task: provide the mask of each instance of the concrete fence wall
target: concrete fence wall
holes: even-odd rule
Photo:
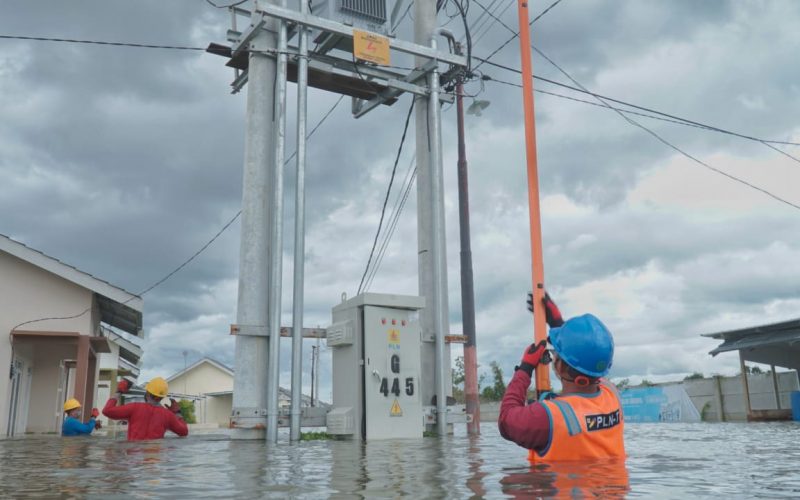
[[[699,412],[704,421],[715,422],[721,421],[738,422],[746,421],[744,392],[741,375],[727,377],[719,376],[694,380],[687,380],[682,383],[692,402]],[[779,408],[776,403],[772,374],[747,374],[752,410],[771,410]],[[780,397],[780,409],[791,409],[791,392],[800,390],[797,371],[777,372],[778,389]],[[499,402],[481,403],[481,422],[496,422],[499,416]],[[724,419],[719,417],[724,414]]]
[[[709,378],[683,381],[683,384],[692,401],[705,421],[746,421],[744,390],[741,375],[728,377],[717,376]],[[747,374],[751,406],[752,410],[791,409],[791,392],[800,390],[797,372],[791,371],[778,373],[777,377],[780,405],[776,401],[772,374]]]

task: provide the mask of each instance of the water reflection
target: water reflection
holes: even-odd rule
[[[504,470],[505,475],[501,480],[502,492],[513,498],[552,497],[587,498],[622,499],[630,491],[629,476],[624,460],[587,462],[566,462],[554,464],[541,465],[525,468]]]
[[[82,497],[185,498],[204,497],[227,498],[377,498],[394,497],[433,498],[527,498],[534,497],[621,498],[627,496],[693,498],[754,496],[800,498],[800,450],[795,444],[800,436],[800,425],[760,425],[726,424],[659,425],[626,427],[628,462],[564,464],[530,467],[524,450],[502,440],[493,427],[486,426],[481,437],[467,437],[461,429],[456,437],[362,443],[331,441],[288,443],[288,436],[280,435],[282,443],[274,447],[253,441],[210,440],[204,436],[148,442],[130,442],[101,437],[62,439],[58,437],[0,441],[0,498],[37,497]]]

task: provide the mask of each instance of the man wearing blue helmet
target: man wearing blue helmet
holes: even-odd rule
[[[528,346],[502,400],[498,425],[502,436],[530,450],[529,459],[532,463],[624,457],[623,418],[619,396],[614,386],[603,378],[609,371],[613,363],[614,343],[611,333],[599,319],[589,313],[564,322],[555,304],[546,293],[544,300],[550,332],[548,340]],[[562,392],[558,394],[547,393],[537,402],[526,406],[526,396],[534,369],[541,363],[548,363],[552,358],[555,373],[562,382]],[[547,349],[548,341],[552,346],[552,351]],[[533,309],[529,298],[529,310]]]

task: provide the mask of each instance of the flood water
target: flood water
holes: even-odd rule
[[[263,442],[222,440],[209,435],[135,443],[100,437],[76,438],[43,437],[0,441],[0,497],[84,497],[155,498],[159,497],[274,498],[370,498],[382,497],[443,498],[533,498],[537,497],[612,498],[800,498],[800,425],[792,423],[748,424],[629,424],[626,428],[627,461],[623,464],[580,464],[531,470],[526,460],[526,451],[501,439],[494,424],[482,423],[482,436],[467,439],[463,425],[456,428],[456,435],[445,439],[430,438],[361,444],[335,441],[285,442],[267,447]]]

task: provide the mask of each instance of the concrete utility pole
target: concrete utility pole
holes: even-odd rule
[[[444,336],[449,333],[449,309],[448,305],[443,180],[440,151],[436,151],[440,145],[431,134],[431,123],[440,119],[440,107],[438,101],[424,97],[417,97],[415,116],[417,153],[417,199],[419,294],[426,298],[426,307],[420,313],[420,325],[425,340],[433,333],[436,345],[434,350],[422,346],[421,353],[421,369],[423,378],[429,381],[434,373],[435,385],[421,384],[421,395],[423,404],[430,404],[433,396],[437,396],[437,432],[441,435],[446,434],[446,396],[451,390],[450,356],[444,345]],[[414,1],[414,42],[420,45],[431,46],[436,29],[436,1]],[[424,58],[416,57],[416,64],[419,68],[427,62]],[[438,87],[438,82],[431,77],[428,85]],[[434,72],[437,79],[439,72]]]
[[[232,423],[236,429],[232,437],[239,439],[256,439],[265,437],[267,397],[266,385],[269,354],[269,340],[267,335],[269,286],[268,265],[272,252],[281,250],[271,248],[269,203],[274,159],[274,104],[276,59],[266,53],[252,51],[249,55],[249,82],[247,94],[245,153],[243,184],[237,324],[243,327],[235,340],[235,360],[236,376],[234,380]],[[274,50],[276,46],[275,31],[260,30],[249,45],[251,50]]]

